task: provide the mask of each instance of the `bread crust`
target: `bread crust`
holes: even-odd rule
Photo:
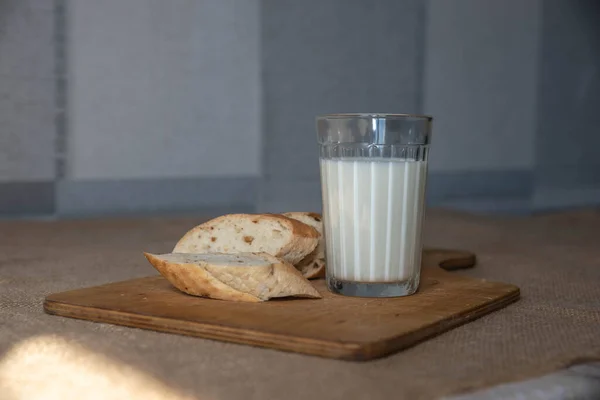
[[[325,275],[326,266],[325,257],[325,248],[324,237],[319,231],[319,242],[317,246],[314,250],[297,263],[295,265],[297,269],[299,269],[306,278],[311,279],[323,278]],[[296,219],[306,225],[309,225],[303,221],[302,218],[313,218],[315,224],[321,224],[322,228],[322,218],[321,214],[310,212],[288,212],[281,215],[292,219]]]
[[[292,233],[292,239],[284,245],[273,255],[286,261],[292,264],[298,263],[314,250],[318,245],[320,236],[319,232],[312,227],[294,219],[277,214],[228,214],[210,220],[191,229],[178,241],[173,250],[173,252],[187,253],[186,245],[195,241],[198,236],[212,227],[237,220],[247,219],[254,222],[258,222],[261,220],[272,220],[285,227]],[[259,251],[256,247],[253,251]]]
[[[278,297],[295,297],[322,298],[318,292],[301,274],[296,268],[266,253],[250,253],[262,257],[265,261],[265,265],[257,266],[229,265],[214,265],[206,261],[188,262],[177,262],[165,260],[162,255],[144,253],[145,257],[163,277],[179,290],[190,295],[230,301],[253,302],[259,302]],[[240,253],[241,256],[249,253]]]

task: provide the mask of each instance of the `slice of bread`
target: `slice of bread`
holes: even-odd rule
[[[319,240],[319,234],[315,229],[296,220],[274,214],[229,214],[211,220],[195,227],[186,233],[175,246],[172,253],[207,253],[216,252],[220,253],[265,252],[292,264],[296,264],[317,247]]]
[[[301,261],[295,265],[302,273],[307,278],[311,279],[316,278],[320,278],[325,276],[325,239],[323,235],[323,226],[322,217],[319,213],[305,212],[289,212],[282,215],[299,221],[314,228],[319,232],[320,237],[317,247]]]
[[[172,253],[159,255],[144,253],[149,262],[174,286],[181,291],[191,295],[231,301],[259,302],[278,297],[288,297],[292,296],[314,298],[321,298],[320,294],[301,274],[296,268],[266,253],[251,253],[229,254],[216,253],[190,254]]]

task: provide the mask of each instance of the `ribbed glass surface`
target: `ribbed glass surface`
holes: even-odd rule
[[[345,143],[343,144],[324,144],[320,145],[320,157],[328,159],[356,158],[395,159],[409,161],[427,161],[429,145],[405,145],[401,144],[389,145],[361,143]]]
[[[328,286],[333,291],[344,294],[379,297],[413,294],[419,285],[422,245],[421,241],[431,122],[429,117],[374,114],[324,116],[316,120],[319,144]]]

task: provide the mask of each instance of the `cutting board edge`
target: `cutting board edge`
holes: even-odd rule
[[[365,349],[369,347],[371,343],[360,343],[338,342],[270,333],[248,329],[243,330],[219,325],[177,320],[161,317],[152,317],[144,316],[102,308],[91,308],[84,306],[74,305],[52,300],[48,296],[43,303],[43,309],[48,314],[86,321],[112,324],[145,330],[176,334],[245,345],[251,345],[258,348],[266,348],[294,353],[312,355],[320,357],[347,360],[354,360],[361,359]],[[103,310],[101,318],[95,310]],[[168,321],[169,324],[156,324],[162,321]],[[196,329],[185,329],[190,326]],[[155,323],[148,323],[151,319]]]
[[[249,329],[241,330],[220,325],[176,320],[162,317],[153,317],[107,309],[73,305],[50,299],[56,294],[47,296],[42,306],[47,314],[88,321],[106,323],[166,333],[177,334],[258,347],[267,348],[283,351],[349,361],[369,361],[385,357],[410,347],[510,305],[520,299],[520,288],[511,284],[503,284],[511,287],[506,296],[495,302],[485,304],[465,311],[465,312],[440,321],[423,330],[416,331],[408,335],[393,336],[379,341],[356,343],[340,342],[262,332]],[[100,318],[95,310],[100,310],[104,312]],[[169,323],[156,324],[164,320]]]

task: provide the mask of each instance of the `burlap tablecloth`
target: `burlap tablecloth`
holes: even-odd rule
[[[478,217],[440,211],[429,211],[426,226],[426,244],[430,246],[468,249],[478,253],[479,265],[472,270],[458,273],[516,284],[522,289],[522,299],[516,304],[385,359],[364,363],[344,362],[219,342],[44,315],[41,304],[46,294],[153,274],[140,251],[169,252],[178,237],[202,218],[160,218],[46,222],[0,221],[0,399],[16,400],[42,398],[100,398],[295,399],[432,398],[540,375],[575,362],[600,358],[600,245],[600,212],[586,211],[547,216],[508,218]]]

